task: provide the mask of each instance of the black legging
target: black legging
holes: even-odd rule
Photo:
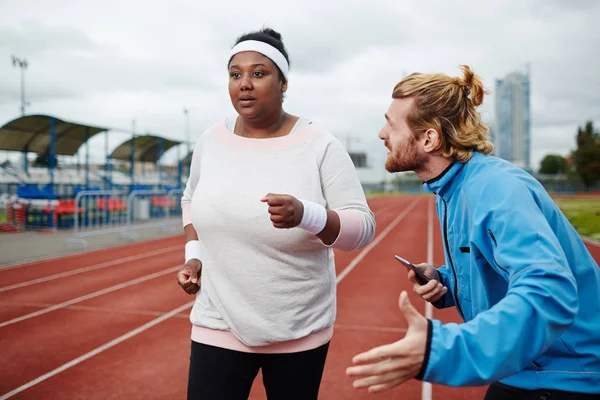
[[[306,400],[317,399],[325,362],[328,353],[329,343],[315,349],[296,353],[270,354],[245,353],[202,344],[192,341],[187,396],[188,400],[247,400],[258,371],[262,368],[263,383],[269,400],[290,400],[299,399]]]

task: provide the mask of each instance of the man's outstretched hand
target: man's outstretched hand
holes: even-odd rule
[[[408,295],[404,290],[399,297],[399,307],[408,323],[408,329],[404,338],[394,343],[389,344],[374,348],[364,353],[356,355],[353,359],[354,366],[347,368],[347,375],[357,378],[352,385],[356,388],[368,388],[368,392],[377,392],[389,389],[399,385],[406,381],[416,377],[419,373],[424,362],[428,331],[428,320],[416,310],[409,301]]]

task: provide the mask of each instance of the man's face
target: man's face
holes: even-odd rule
[[[379,138],[383,140],[389,151],[385,165],[387,171],[391,173],[405,171],[415,171],[420,169],[424,165],[427,155],[423,150],[422,146],[409,127],[406,120],[414,105],[414,100],[410,98],[393,100],[385,115],[386,119],[386,123],[379,133]]]

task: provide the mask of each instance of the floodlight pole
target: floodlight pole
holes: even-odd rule
[[[13,66],[19,67],[21,71],[21,115],[25,115],[25,107],[30,104],[26,102],[25,97],[25,70],[28,66],[28,63],[26,59],[21,59],[13,55],[12,58],[12,62]]]

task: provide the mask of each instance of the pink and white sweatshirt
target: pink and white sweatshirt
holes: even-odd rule
[[[374,238],[375,217],[369,208],[356,171],[348,153],[336,138],[319,125],[300,118],[291,133],[282,137],[262,139],[246,138],[232,133],[236,122],[234,117],[212,127],[202,134],[194,149],[189,179],[182,197],[183,225],[192,224],[199,236],[202,266],[201,289],[198,293],[190,315],[193,341],[240,351],[269,353],[303,351],[318,347],[331,339],[336,315],[336,279],[333,248],[348,251],[364,247]],[[318,203],[338,213],[341,224],[340,234],[331,246],[324,245],[318,237],[300,228],[278,229],[273,226],[265,203],[259,200],[269,192],[288,195]]]

